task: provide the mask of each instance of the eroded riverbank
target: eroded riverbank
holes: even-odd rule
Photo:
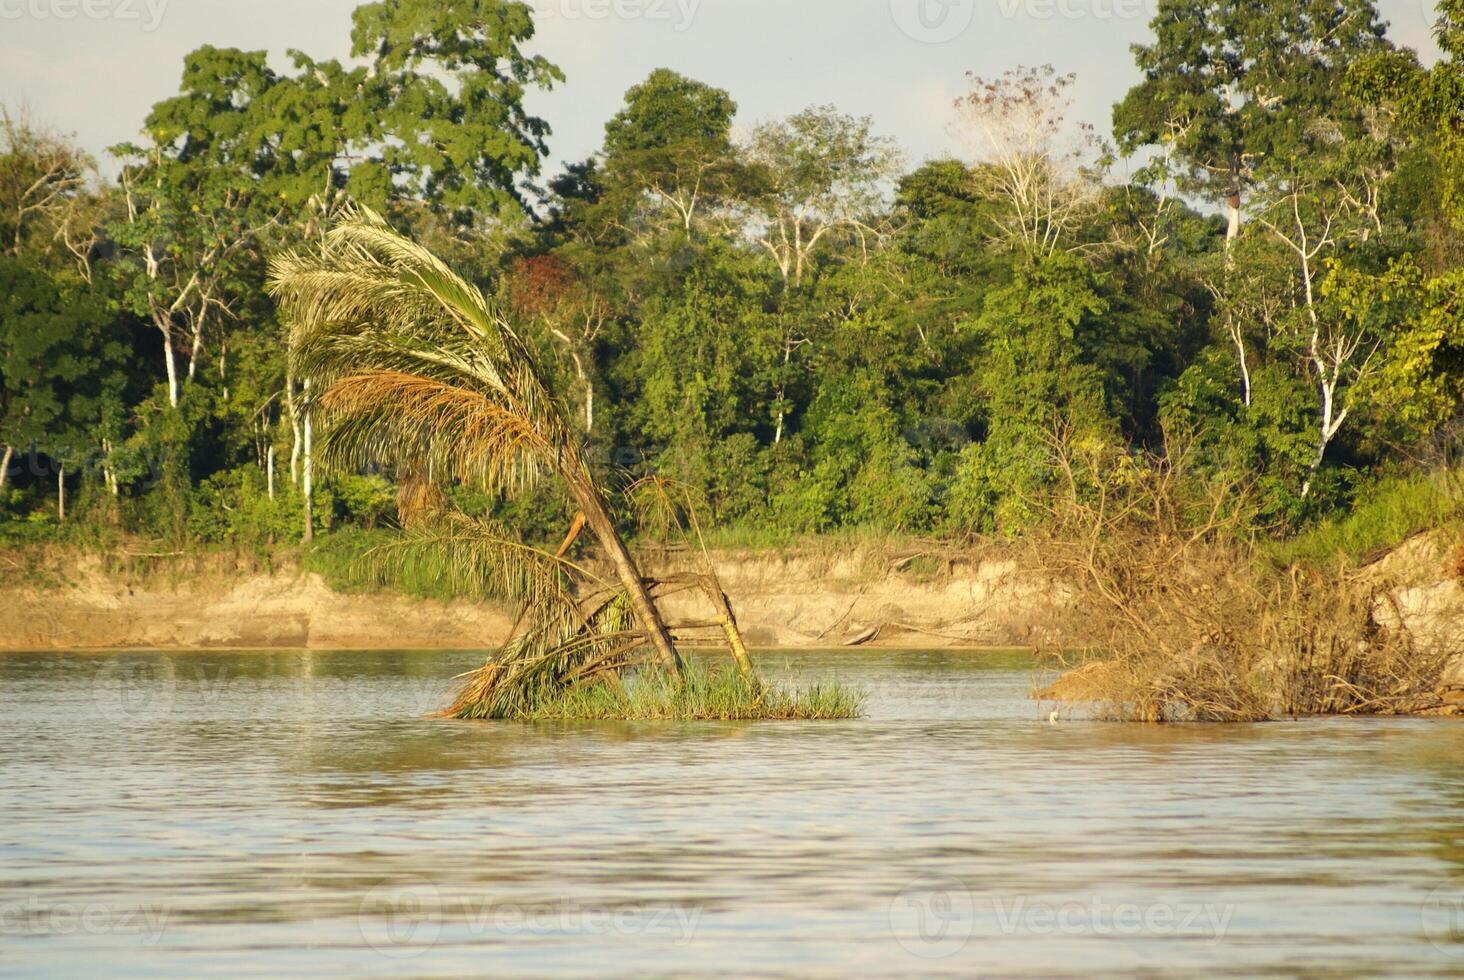
[[[385,593],[362,595],[335,591],[319,576],[290,565],[269,570],[221,561],[182,563],[143,572],[118,572],[94,556],[76,556],[38,576],[15,576],[0,588],[0,647],[14,650],[274,648],[333,649],[456,649],[490,647],[501,643],[512,624],[511,611],[493,603],[421,599]],[[897,555],[850,549],[846,552],[720,553],[713,557],[750,644],[808,649],[853,644],[893,647],[1015,647],[1049,644],[1081,645],[1088,639],[1070,614],[1068,593],[1002,554],[933,557],[915,550]],[[668,600],[671,614],[696,618],[696,599]],[[680,567],[674,555],[651,565],[651,575]]]

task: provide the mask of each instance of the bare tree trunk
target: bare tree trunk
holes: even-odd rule
[[[276,449],[272,442],[268,446],[266,456],[267,492],[269,501],[275,501],[275,469]]]
[[[636,616],[658,654],[664,668],[674,676],[682,676],[682,662],[663,619],[650,594],[635,562],[614,524],[598,491],[586,481],[575,479],[569,484],[587,523],[604,549],[629,597]]]
[[[65,490],[65,468],[64,464],[58,464],[57,479],[57,497],[58,521],[64,523],[66,519]]]
[[[774,445],[780,445],[784,433],[785,421],[784,395],[786,390],[780,382],[775,389],[779,404],[777,412]],[[783,366],[785,375],[791,360],[791,354],[795,347],[789,334],[785,332],[783,342]]]
[[[190,382],[195,380],[199,358],[202,352],[202,333],[195,331],[190,349],[187,371],[187,377]]]
[[[287,375],[285,390],[285,400],[290,422],[292,437],[290,457],[290,481],[292,487],[299,487],[299,461],[301,442],[301,432],[299,416],[295,396],[295,382],[292,375]]]
[[[171,333],[163,330],[164,356],[169,395],[170,407],[177,408],[179,404],[179,381],[175,353],[173,349]]]
[[[313,495],[313,429],[309,401],[310,382],[307,378],[304,384],[306,402],[303,421],[303,485],[304,507],[304,543],[313,542],[314,532]]]
[[[1233,313],[1227,313],[1227,330],[1236,349],[1239,369],[1242,383],[1243,406],[1250,407],[1252,396],[1251,376],[1248,364],[1248,356],[1241,325],[1236,322]]]
[[[101,469],[108,492],[115,498],[119,496],[119,484],[115,470],[110,461],[112,450],[111,440],[103,439],[101,445],[104,455],[101,465]]]
[[[3,489],[8,480],[11,461],[13,457],[14,451],[13,446],[6,445],[4,451],[3,460],[0,460],[0,489]]]

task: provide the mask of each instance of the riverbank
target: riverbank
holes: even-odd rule
[[[242,648],[367,649],[454,649],[490,647],[502,642],[512,625],[512,611],[498,604],[421,598],[381,592],[365,594],[333,586],[289,557],[266,563],[230,555],[174,556],[100,555],[57,550],[43,554],[6,556],[0,578],[0,648],[13,650]],[[1015,647],[1083,644],[1085,638],[1070,613],[1068,594],[997,548],[957,549],[915,543],[899,548],[805,546],[766,552],[731,550],[714,553],[714,561],[750,644],[767,647],[808,648],[865,645],[888,647]],[[694,619],[701,615],[695,596],[667,600],[672,617]],[[689,565],[684,557],[666,553],[651,563],[651,575],[675,572]]]
[[[387,592],[356,592],[303,567],[290,555],[269,561],[228,554],[180,556],[120,553],[109,556],[55,549],[0,555],[0,649],[16,651],[147,649],[480,649],[499,645],[513,625],[512,610],[498,604],[416,597]],[[812,542],[781,549],[722,549],[711,555],[749,642],[758,647],[809,649],[866,646],[889,648],[1081,648],[1099,643],[1068,587],[1033,569],[1018,550],[991,543],[960,547],[929,542]],[[1464,635],[1464,584],[1450,564],[1450,538],[1427,533],[1415,535],[1367,565],[1366,573],[1387,589],[1376,618],[1385,627],[1401,620],[1418,639],[1444,649]],[[1464,714],[1464,658],[1457,658],[1442,676],[1437,698],[1418,708],[1429,713]],[[696,565],[690,555],[647,555],[649,575],[673,574]],[[674,619],[694,620],[708,616],[694,594],[668,599],[667,609]],[[1048,696],[1083,700],[1082,674],[1069,674]]]

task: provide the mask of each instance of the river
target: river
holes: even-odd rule
[[[1464,724],[1449,720],[1335,719],[1242,726],[1142,726],[1050,720],[1030,695],[1032,666],[1023,654],[876,651],[760,654],[762,668],[779,677],[838,678],[868,691],[867,716],[855,722],[808,724],[490,724],[423,720],[481,654],[337,652],[0,654],[0,974],[205,975],[713,974],[735,976],[936,973],[1041,977],[1124,971],[1146,975],[1464,975]]]

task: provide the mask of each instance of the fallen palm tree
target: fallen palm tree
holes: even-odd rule
[[[350,211],[317,248],[280,255],[271,262],[269,286],[290,326],[290,360],[296,376],[311,378],[315,394],[310,410],[320,430],[315,454],[322,465],[351,473],[372,465],[389,466],[402,476],[403,497],[416,517],[398,540],[365,556],[373,574],[384,582],[404,570],[450,581],[459,593],[520,603],[519,622],[508,644],[470,677],[448,714],[465,718],[529,718],[552,714],[551,706],[586,688],[640,682],[632,674],[652,666],[660,689],[670,692],[688,683],[684,662],[654,592],[683,585],[645,580],[617,526],[608,497],[558,396],[546,384],[533,351],[486,297],[425,248],[398,234],[373,212]],[[502,525],[453,511],[434,487],[468,482],[491,492],[524,490],[550,477],[563,486],[579,515],[557,553],[531,547]],[[818,688],[806,696],[774,691],[757,679],[726,597],[710,571],[694,584],[705,592],[737,668],[738,717],[757,717],[761,704],[775,717],[822,717],[834,703],[851,714],[846,692]],[[599,571],[567,557],[582,529],[591,531],[608,571]]]

